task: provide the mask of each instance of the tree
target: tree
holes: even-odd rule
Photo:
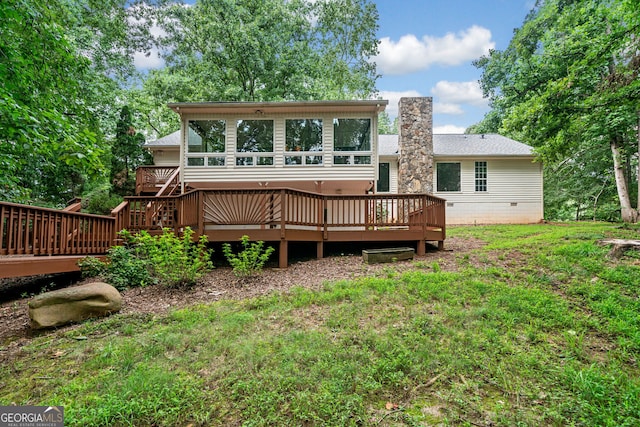
[[[580,165],[585,158],[580,159],[577,153],[610,151],[607,185],[615,185],[622,220],[634,223],[638,217],[638,210],[633,208],[632,188],[637,186],[638,172],[632,168],[638,157],[638,116],[640,96],[640,38],[638,37],[640,6],[633,1],[569,0],[540,0],[513,37],[506,51],[493,51],[475,63],[483,71],[481,82],[484,92],[491,100],[493,112],[476,129],[491,129],[498,125],[501,132],[534,146],[542,159],[548,164]],[[574,168],[574,173],[584,173],[587,178],[594,168]]]
[[[167,67],[154,71],[145,84],[145,91],[162,104],[173,101],[262,101],[285,100],[338,99],[370,96],[375,90],[375,66],[367,60],[377,53],[377,12],[374,5],[367,0],[324,0],[313,2],[300,0],[198,0],[191,8],[180,5],[159,9],[159,23],[167,33],[162,42]]]
[[[135,169],[139,166],[145,164],[151,164],[152,160],[151,156],[148,151],[144,149],[144,136],[136,131],[132,122],[132,115],[128,106],[121,107],[120,117],[117,123],[115,139],[111,149],[111,182],[115,193],[122,196],[134,194],[135,188]]]
[[[132,53],[148,45],[148,24],[136,24],[132,19],[141,11],[124,0],[75,0],[63,1],[7,0],[0,4],[0,128],[0,199],[58,205],[83,192],[87,182],[105,181],[108,177],[104,166],[108,149],[107,139],[112,135],[123,93],[121,85],[134,73]]]

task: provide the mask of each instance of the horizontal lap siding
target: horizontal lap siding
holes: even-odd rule
[[[436,192],[435,195],[447,199],[447,205],[446,212],[448,224],[523,223],[530,223],[537,222],[543,219],[542,172],[540,163],[533,163],[528,159],[519,160],[509,159],[483,159],[461,160],[461,192]],[[475,192],[475,160],[487,162],[487,192]],[[448,159],[439,162],[454,162],[460,160]]]

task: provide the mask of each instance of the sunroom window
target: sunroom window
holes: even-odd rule
[[[334,141],[333,148],[335,152],[341,152],[334,155],[334,164],[340,165],[371,164],[372,151],[371,144],[371,119],[366,118],[362,119],[334,119],[333,123],[334,127]]]
[[[186,162],[187,166],[224,166],[225,162],[225,134],[226,124],[224,120],[190,120],[188,123],[188,128]]]
[[[235,162],[236,166],[270,166],[274,164],[274,154],[273,150],[274,144],[274,120],[237,120],[237,144]]]
[[[323,123],[321,119],[287,119],[285,122],[285,165],[321,165],[323,162],[322,149],[323,151],[322,130]]]

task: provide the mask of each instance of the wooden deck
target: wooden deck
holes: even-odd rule
[[[111,217],[92,215],[0,202],[1,239],[0,244],[0,278],[49,273],[72,267],[70,259],[62,257],[104,254],[117,240],[117,230],[126,229],[134,233],[143,230],[156,233],[167,227],[178,232],[189,226],[195,231],[195,236],[206,235],[211,242],[234,242],[246,234],[253,240],[262,240],[279,248],[279,267],[287,267],[289,242],[316,242],[318,258],[323,256],[325,242],[412,242],[418,255],[425,254],[425,242],[434,242],[442,249],[445,238],[445,200],[426,194],[410,195],[406,194],[328,195],[283,188],[245,190],[231,189],[194,190],[184,194],[168,196],[139,196],[129,197],[113,211]],[[13,256],[20,256],[24,259],[17,262]]]

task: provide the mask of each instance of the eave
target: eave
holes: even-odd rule
[[[376,114],[385,110],[388,100],[344,100],[342,101],[307,101],[251,102],[210,102],[168,103],[168,107],[178,114],[211,114],[216,115],[229,114],[253,114],[263,115],[283,113],[351,113]]]

